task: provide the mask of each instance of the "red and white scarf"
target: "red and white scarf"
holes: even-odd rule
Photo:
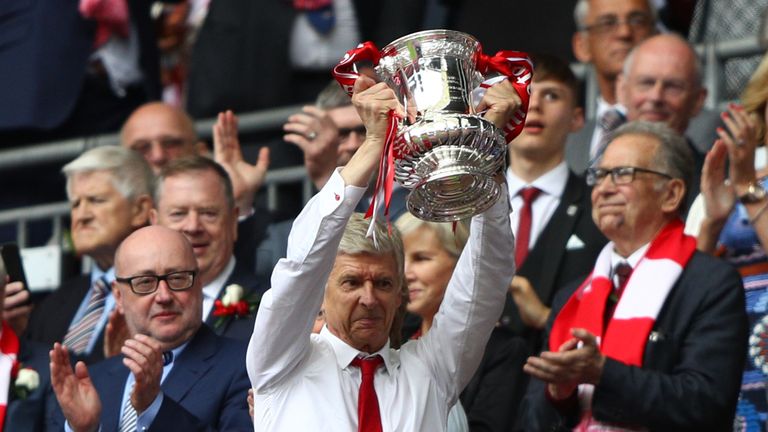
[[[564,343],[572,338],[571,328],[583,328],[597,336],[600,351],[606,356],[631,366],[642,366],[646,342],[657,317],[673,287],[696,249],[696,239],[684,234],[682,221],[675,219],[667,224],[652,241],[644,257],[638,262],[629,279],[607,328],[603,326],[604,313],[608,297],[614,288],[610,278],[611,270],[611,256],[614,246],[613,242],[608,243],[601,252],[592,273],[571,297],[555,319],[549,341],[550,350],[555,351]],[[581,384],[578,393],[583,418],[575,431],[606,430],[632,430],[598,422],[591,416],[591,401],[594,385]]]
[[[13,381],[18,371],[18,363],[17,358],[19,350],[19,339],[9,325],[4,321],[2,321],[2,330],[0,334],[0,431],[4,430],[4,423],[9,394]]]

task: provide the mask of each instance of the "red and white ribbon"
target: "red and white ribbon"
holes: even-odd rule
[[[480,53],[477,59],[476,68],[482,75],[488,77],[480,86],[475,93],[478,102],[483,96],[486,89],[506,79],[510,81],[521,100],[521,105],[504,128],[505,136],[508,143],[515,138],[523,129],[530,99],[530,85],[533,74],[533,64],[526,53],[518,51],[501,50],[491,57]],[[494,72],[499,75],[490,76]]]

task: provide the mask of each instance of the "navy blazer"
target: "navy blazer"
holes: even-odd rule
[[[220,326],[215,325],[219,317],[213,316],[213,308],[204,322],[212,328],[217,335],[245,341],[249,341],[254,327],[256,312],[255,308],[247,317],[238,318],[234,317],[230,317],[222,321]],[[234,268],[219,294],[217,299],[221,300],[226,292],[226,287],[232,284],[236,284],[241,285],[244,289],[244,298],[248,299],[255,295],[260,300],[261,295],[267,290],[257,282],[256,275],[246,268],[246,263],[237,260]]]
[[[0,90],[0,130],[33,128],[50,129],[62,124],[70,115],[78,99],[85,76],[88,59],[92,52],[96,25],[95,21],[83,19],[78,10],[79,0],[12,0],[0,2]],[[144,77],[144,87],[148,99],[156,99],[160,96],[159,59],[156,37],[149,14],[152,0],[132,0],[127,2],[132,25],[137,30],[139,46],[139,65]]]
[[[748,325],[741,277],[730,265],[719,259],[696,252],[685,268],[666,300],[655,323],[645,348],[642,367],[629,366],[608,357],[600,381],[594,391],[592,407],[594,417],[600,421],[628,423],[655,431],[732,431],[733,422],[747,347]],[[578,412],[557,412],[544,396],[544,383],[533,378],[520,411],[521,417],[517,430],[530,431],[570,430],[578,420]],[[563,290],[555,301],[547,328],[550,329],[555,316],[579,284],[573,284],[569,289]]]
[[[24,368],[31,368],[38,373],[40,381],[38,388],[28,394],[26,398],[22,399],[16,397],[11,388],[9,391],[9,397],[3,431],[10,431],[41,432],[46,430],[47,423],[53,416],[58,408],[58,404],[50,384],[49,360],[48,349],[45,345],[20,338],[20,350],[18,356],[18,360]]]
[[[237,431],[253,431],[253,423],[249,416],[246,398],[250,385],[245,366],[247,343],[217,336],[207,325],[202,325],[189,344],[174,362],[173,368],[161,385],[164,398],[156,417],[150,427],[150,431],[199,431],[214,430]],[[122,356],[116,356],[89,367],[90,376],[101,398],[102,406],[101,425],[103,431],[115,431],[118,427],[123,392],[129,371],[122,363]],[[56,426],[60,430],[65,422],[60,409],[56,413]]]
[[[52,346],[54,342],[62,342],[78,309],[90,287],[90,274],[76,276],[63,282],[57,290],[47,296],[32,312],[27,330],[27,337],[31,340],[38,341],[48,346]],[[101,328],[95,345],[89,356],[76,358],[89,364],[94,363],[103,359],[103,346],[104,328]]]

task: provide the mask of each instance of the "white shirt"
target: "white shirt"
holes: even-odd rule
[[[523,199],[519,192],[523,189],[530,186],[536,187],[542,191],[531,205],[532,214],[531,229],[529,241],[529,250],[533,248],[538,237],[547,225],[550,219],[559,205],[567,182],[569,173],[567,163],[563,160],[559,165],[535,180],[530,184],[525,182],[514,174],[510,168],[507,169],[507,180],[509,187],[509,197],[512,209],[510,221],[513,232],[517,235],[521,211],[523,204]]]
[[[294,68],[304,70],[326,70],[335,66],[348,50],[352,49],[361,42],[360,34],[354,6],[351,0],[334,0],[332,5],[335,18],[335,24],[328,34],[320,34],[312,27],[305,13],[297,13],[291,35],[289,50],[291,63]]]
[[[272,276],[272,287],[262,298],[246,359],[247,370],[255,393],[254,420],[255,431],[355,431],[358,423],[357,403],[361,376],[358,368],[349,366],[350,362],[361,353],[324,329],[317,335],[310,332],[324,295],[324,288],[336,257],[336,251],[348,219],[366,189],[345,185],[337,170],[323,188],[306,206],[295,222],[288,241],[287,257],[278,261]],[[514,266],[508,263],[515,243],[509,226],[507,200],[503,197],[487,212],[474,218],[470,238],[458,262],[441,307],[429,332],[420,339],[408,342],[399,350],[390,349],[388,343],[378,352],[385,364],[376,371],[374,383],[378,398],[384,431],[445,431],[449,410],[479,364],[488,338],[502,309],[507,288],[514,272]]]
[[[213,307],[215,301],[218,297],[226,282],[230,276],[235,266],[236,262],[234,255],[233,254],[224,270],[212,281],[203,287],[203,307],[202,305],[203,312],[202,321],[205,322],[209,315]]]
[[[622,105],[617,103],[612,105],[608,103],[599,95],[597,103],[597,107],[595,117],[596,120],[590,144],[590,148],[589,159],[591,160],[595,158],[603,136],[603,130],[600,124],[600,120],[604,113],[612,109],[617,110],[626,115],[626,108]]]

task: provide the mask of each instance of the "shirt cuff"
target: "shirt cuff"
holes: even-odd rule
[[[326,216],[332,214],[339,206],[343,205],[349,208],[354,209],[363,196],[366,190],[366,187],[350,186],[346,185],[343,178],[340,174],[340,168],[336,168],[323,188],[317,194],[323,196],[319,203],[319,210],[322,216]]]
[[[137,431],[147,431],[151,425],[158,413],[162,403],[164,397],[162,391],[160,391],[154,400],[147,409],[137,416]]]

